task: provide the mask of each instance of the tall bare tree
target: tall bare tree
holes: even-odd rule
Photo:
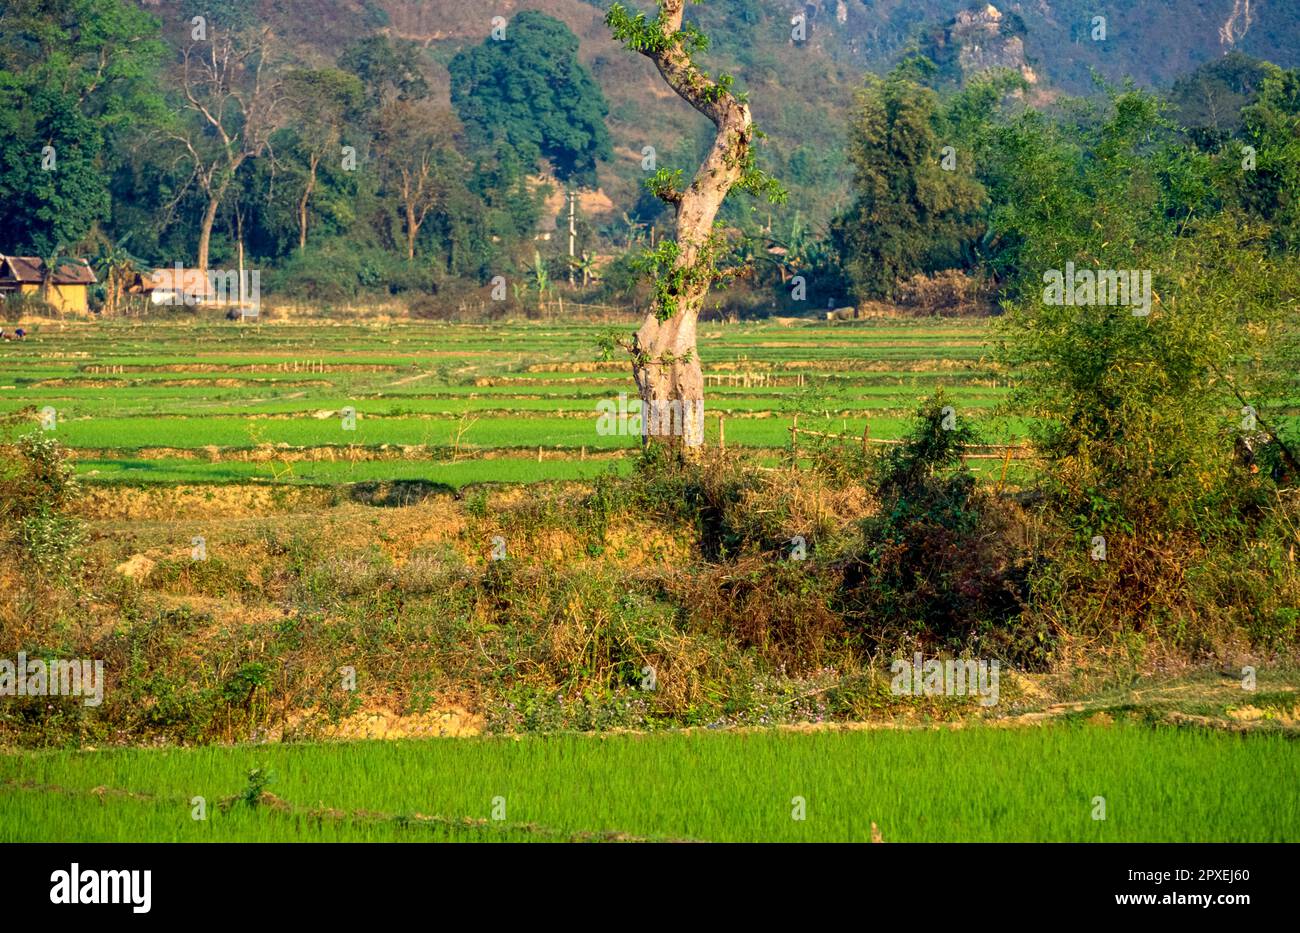
[[[305,252],[307,244],[310,200],[315,192],[322,162],[329,157],[340,157],[342,133],[350,115],[360,107],[363,96],[363,87],[359,78],[337,69],[300,69],[288,73],[285,79],[286,94],[298,129],[298,147],[302,164],[302,189],[296,206],[299,231],[298,251]]]
[[[732,187],[766,196],[775,203],[784,200],[784,190],[755,166],[753,146],[759,134],[743,96],[735,93],[730,75],[712,77],[698,66],[693,56],[708,49],[708,40],[694,25],[682,23],[686,0],[658,0],[658,14],[651,20],[616,3],[605,18],[616,40],[651,59],[670,88],[715,125],[715,140],[688,186],[681,188],[682,172],[661,169],[646,183],[652,192],[675,210],[675,237],[665,239],[649,254],[648,267],[656,290],[652,307],[628,347],[632,355],[633,374],[642,400],[643,440],[693,448],[703,443],[703,380],[696,344],[697,318],[716,272],[715,260],[720,238],[714,230],[717,213]]]
[[[453,138],[448,128],[454,119],[449,112],[399,100],[385,106],[375,118],[374,146],[384,186],[395,201],[401,214],[408,260],[414,260],[418,237],[425,220],[445,201],[450,169],[448,162],[454,157]]]
[[[189,121],[168,135],[184,147],[193,164],[193,177],[207,201],[201,222],[196,266],[207,271],[212,231],[223,200],[242,164],[267,152],[271,135],[282,125],[283,97],[281,81],[268,62],[275,40],[270,29],[229,29],[213,24],[208,27],[208,38],[182,47],[177,76],[184,110],[189,111]]]

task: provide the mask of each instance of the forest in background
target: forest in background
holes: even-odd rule
[[[268,297],[320,308],[397,299],[417,315],[537,313],[571,280],[570,299],[635,306],[648,300],[638,265],[670,220],[645,184],[659,169],[692,172],[708,143],[707,122],[655,84],[644,63],[613,48],[594,4],[543,4],[496,24],[454,10],[398,4],[132,3],[125,0],[7,2],[0,18],[0,202],[8,254],[39,256],[54,270],[65,256],[92,259],[99,277],[94,308],[112,313],[129,306],[124,288],[137,271],[171,265],[258,268]],[[784,206],[728,201],[721,214],[729,242],[713,310],[730,315],[789,313],[877,300],[915,302],[927,310],[985,309],[1014,294],[1025,259],[1024,173],[1034,176],[1039,198],[1097,156],[1105,126],[1119,118],[1117,100],[1143,99],[1142,159],[1164,190],[1157,210],[1168,219],[1238,210],[1266,227],[1275,247],[1294,249],[1299,179],[1295,72],[1237,51],[1214,57],[1154,90],[1079,76],[1062,65],[1094,47],[1125,56],[1122,67],[1153,83],[1169,76],[1136,67],[1144,56],[1127,54],[1139,24],[1116,12],[1104,42],[1061,26],[1090,19],[1058,3],[1050,21],[1029,11],[990,14],[956,4],[809,4],[806,40],[794,41],[783,15],[758,0],[730,0],[689,11],[714,41],[702,58],[745,88],[764,133],[758,163],[789,190]],[[1162,62],[1223,51],[1223,38],[1207,28],[1188,31],[1185,51]],[[992,28],[998,55],[969,64],[969,32]],[[568,257],[565,187],[576,190],[575,258]],[[1260,154],[1250,171],[1239,170],[1244,145]],[[1291,27],[1272,8],[1260,14],[1273,29]],[[1258,25],[1231,44],[1264,43]],[[6,309],[10,318],[40,310],[29,301]],[[489,289],[499,275],[510,284],[502,302]]]

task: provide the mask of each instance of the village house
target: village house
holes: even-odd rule
[[[258,318],[260,309],[260,271],[213,270],[205,271],[195,268],[184,268],[177,262],[172,268],[160,268],[146,274],[137,273],[127,289],[128,294],[141,295],[155,305],[184,306],[210,305],[230,308],[229,318]]]
[[[98,281],[88,262],[83,259],[60,259],[49,278],[48,287],[42,297],[46,274],[43,261],[35,257],[7,256],[0,253],[0,297],[14,293],[44,298],[46,302],[60,312],[89,312],[89,290]]]
[[[209,302],[213,297],[212,283],[209,276],[199,269],[177,267],[161,268],[146,274],[137,273],[132,283],[127,289],[129,293],[145,295],[153,304],[195,305]]]

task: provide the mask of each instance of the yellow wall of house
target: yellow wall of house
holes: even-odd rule
[[[48,303],[62,313],[73,312],[87,312],[89,308],[88,299],[88,286],[80,284],[73,284],[63,285],[51,284],[46,299]],[[25,284],[20,287],[23,294],[40,297],[41,286],[37,284]]]

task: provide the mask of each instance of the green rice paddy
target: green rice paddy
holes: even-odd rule
[[[0,354],[0,413],[53,408],[53,434],[78,453],[80,471],[88,481],[121,483],[264,482],[325,483],[408,478],[451,485],[589,478],[609,463],[589,462],[586,454],[627,452],[639,446],[635,423],[616,433],[598,431],[598,404],[636,396],[626,361],[600,362],[597,345],[610,326],[282,323],[248,326],[227,323],[106,321],[40,326],[26,342],[6,344]],[[973,418],[991,443],[1023,437],[1026,422],[1000,412],[1008,379],[986,359],[986,322],[885,322],[701,325],[700,352],[706,379],[706,444],[752,449],[772,458],[788,447],[796,413],[801,430],[887,439],[899,436],[911,411],[938,388],[944,388],[961,416]],[[293,470],[246,454],[252,450],[295,461]],[[401,459],[369,464],[376,451],[401,447]],[[357,412],[354,426],[342,418],[349,406]]]
[[[723,841],[868,841],[873,821],[886,841],[1300,841],[1300,759],[1293,739],[1280,734],[1239,735],[1203,730],[1160,728],[1121,723],[1104,727],[1075,723],[1023,729],[970,728],[951,731],[710,732],[416,740],[359,743],[10,753],[0,756],[0,841],[210,841],[680,839]],[[246,794],[254,768],[268,781]],[[201,796],[207,819],[192,818]]]

